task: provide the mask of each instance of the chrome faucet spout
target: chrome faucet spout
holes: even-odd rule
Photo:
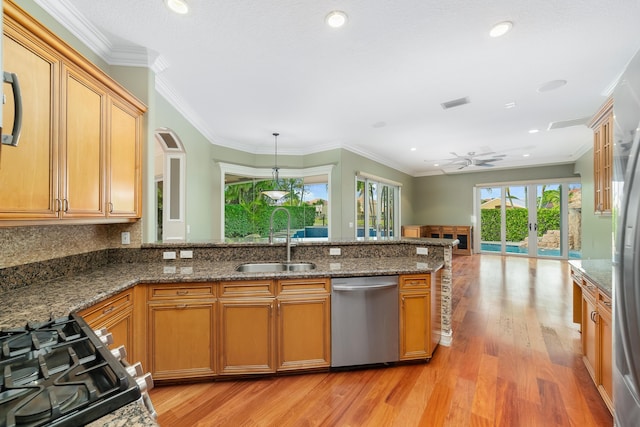
[[[287,258],[287,262],[291,262],[291,243],[290,234],[291,216],[289,210],[284,207],[280,206],[273,210],[270,217],[269,238],[269,243],[272,244],[274,235],[274,224],[273,226],[275,212],[282,211],[286,212],[287,216],[287,227],[286,242]]]

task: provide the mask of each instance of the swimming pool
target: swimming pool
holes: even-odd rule
[[[498,243],[486,243],[482,242],[481,245],[481,251],[492,252],[501,252],[501,245]],[[517,245],[512,245],[506,244],[506,252],[509,253],[528,254],[528,248]],[[559,257],[560,255],[560,249],[548,249],[538,248],[538,255],[542,256]],[[569,250],[569,259],[581,259],[581,251]]]

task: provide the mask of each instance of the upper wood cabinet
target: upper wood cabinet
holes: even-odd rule
[[[594,130],[594,148],[593,152],[594,162],[594,212],[597,214],[611,214],[612,197],[611,188],[612,184],[613,152],[613,102],[610,98],[592,119],[588,125]]]
[[[6,219],[57,218],[55,202],[58,188],[58,134],[51,125],[58,120],[59,102],[59,89],[60,59],[53,50],[42,43],[38,43],[28,38],[22,29],[5,14],[4,23],[3,52],[4,69],[18,75],[21,87],[23,112],[22,133],[17,147],[3,147],[0,158],[0,218]],[[14,103],[13,94],[6,83],[3,90],[7,98],[3,111],[3,129],[11,129],[14,121]]]
[[[141,217],[142,181],[141,167],[142,119],[146,107],[122,87],[13,3],[8,0],[4,2],[4,69],[17,74],[21,88],[24,112],[22,134],[18,146],[3,149],[0,161],[0,219],[0,225],[33,220],[79,219],[100,221],[134,219]],[[4,88],[9,97],[3,111],[3,127],[11,128],[13,121],[13,106],[12,91]]]

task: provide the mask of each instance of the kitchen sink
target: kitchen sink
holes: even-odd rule
[[[244,263],[237,266],[235,271],[252,273],[261,272],[284,272],[288,271],[297,272],[312,270],[316,268],[315,264],[308,262],[263,262],[261,263]]]

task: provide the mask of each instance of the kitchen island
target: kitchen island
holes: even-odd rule
[[[25,322],[60,317],[85,309],[140,284],[165,284],[234,281],[248,281],[260,279],[303,279],[387,275],[409,275],[442,271],[442,283],[443,331],[447,304],[451,300],[445,296],[445,283],[450,288],[451,249],[455,241],[440,239],[404,239],[391,242],[336,242],[321,244],[299,244],[294,249],[293,258],[315,263],[315,269],[303,272],[247,273],[235,271],[238,264],[249,261],[283,260],[285,248],[283,244],[266,245],[244,244],[207,244],[151,245],[139,249],[107,251],[96,258],[91,255],[89,265],[82,269],[60,277],[23,283],[20,278],[37,269],[33,265],[2,272],[7,280],[3,282],[9,289],[1,293],[5,308],[0,314],[0,328],[22,326]],[[112,414],[113,422],[135,425],[154,425],[139,403],[134,402]],[[75,257],[55,263],[61,271],[73,270],[70,265],[81,265],[82,261]],[[175,252],[177,259],[162,260],[164,252]],[[418,255],[415,247],[427,248],[428,255]],[[330,249],[340,248],[340,256],[329,256]],[[50,263],[47,271],[51,273]]]

